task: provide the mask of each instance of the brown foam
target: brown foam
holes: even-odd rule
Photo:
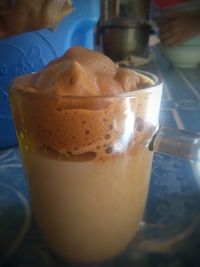
[[[135,115],[135,121],[129,122],[133,126],[128,136],[124,136],[128,128],[127,121],[128,115],[126,114],[127,108],[127,104],[124,100],[118,101],[114,100],[110,103],[103,103],[102,107],[97,101],[98,109],[93,109],[95,106],[95,98],[91,106],[91,100],[86,105],[87,99],[83,99],[87,108],[82,108],[80,102],[78,107],[71,108],[73,105],[71,99],[47,98],[43,95],[27,99],[28,96],[15,98],[15,107],[17,101],[17,111],[13,110],[17,118],[16,125],[18,131],[24,138],[26,130],[27,136],[27,141],[23,144],[41,152],[43,150],[45,155],[54,156],[58,159],[63,160],[77,161],[90,160],[104,160],[118,156],[129,151],[134,151],[147,140],[152,134],[152,126],[145,123],[145,107],[146,103],[144,99],[140,105],[134,98],[130,100],[129,107]]]
[[[110,58],[101,53],[88,49],[77,46],[76,47],[70,48],[61,58],[61,60],[67,60],[71,61],[76,60],[83,66],[87,69],[92,73],[108,74],[108,73],[112,76],[114,76],[118,67]]]
[[[48,64],[43,71],[37,73],[24,76],[16,79],[13,86],[19,90],[26,90],[26,88],[32,88],[31,91],[36,91],[39,93],[50,93],[62,96],[97,96],[95,95],[111,96],[118,95],[122,93],[152,86],[153,82],[147,77],[125,68],[120,68],[106,56],[100,53],[81,47],[72,47],[64,55]]]
[[[105,160],[136,149],[141,144],[152,134],[152,126],[145,122],[146,109],[148,98],[142,95],[136,99],[132,98],[127,99],[121,98],[72,98],[64,96],[81,96],[114,95],[150,86],[154,83],[148,78],[124,68],[119,68],[107,57],[99,53],[85,49],[76,47],[69,50],[63,57],[52,62],[41,72],[30,76],[30,81],[26,75],[25,78],[19,78],[15,81],[13,86],[20,90],[31,92],[30,94],[16,95],[11,94],[11,99],[15,98],[13,102],[13,109],[18,133],[22,133],[27,132],[27,139],[26,144],[33,149],[61,159],[76,160]]]

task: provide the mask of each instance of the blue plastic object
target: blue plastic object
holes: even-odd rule
[[[14,78],[19,75],[32,72],[41,69],[51,60],[62,55],[70,46],[78,45],[92,49],[94,46],[94,29],[100,15],[100,5],[99,0],[73,0],[73,3],[75,10],[60,23],[54,32],[47,29],[40,30],[40,31],[31,32],[4,39],[0,39],[0,148],[2,148],[17,145],[17,141],[13,124],[10,107],[8,91],[9,89],[9,85]]]

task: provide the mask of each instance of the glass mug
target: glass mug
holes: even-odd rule
[[[158,127],[158,120],[163,83],[158,81],[157,77],[147,72],[141,72],[154,80],[155,85],[148,88],[111,97],[98,96],[92,97],[67,97],[18,91],[11,88],[10,95],[12,110],[22,157],[27,176],[33,210],[38,224],[50,247],[54,252],[66,261],[80,263],[92,263],[101,262],[113,258],[123,252],[135,237],[140,227],[146,203],[150,179],[153,151],[157,151],[183,157],[192,160],[198,161],[200,157],[200,136],[178,130]]]

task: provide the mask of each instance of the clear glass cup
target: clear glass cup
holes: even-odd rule
[[[171,154],[199,162],[200,156],[200,135],[188,133],[178,130],[158,127],[158,121],[162,89],[162,82],[158,81],[157,77],[147,72],[141,72],[154,80],[156,85],[148,88],[112,97],[67,97],[18,91],[11,87],[10,95],[12,110],[22,157],[27,176],[33,210],[38,224],[50,247],[54,252],[66,261],[80,263],[92,263],[101,262],[115,257],[124,251],[134,239],[139,230],[145,207],[148,193],[153,154],[154,151]]]

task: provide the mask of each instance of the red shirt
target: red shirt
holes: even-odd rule
[[[155,4],[159,7],[161,8],[165,8],[175,5],[180,4],[184,2],[186,2],[189,0],[164,0],[166,1],[160,0],[154,0]]]

